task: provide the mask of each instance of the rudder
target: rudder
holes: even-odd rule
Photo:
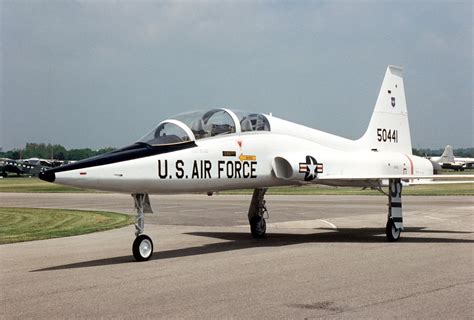
[[[412,149],[407,109],[402,72],[402,68],[394,66],[388,66],[385,75],[375,106],[368,128],[364,135],[358,141],[362,149],[370,150],[399,152],[407,154],[412,154]]]

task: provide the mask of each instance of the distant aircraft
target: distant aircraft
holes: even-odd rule
[[[18,175],[29,175],[34,176],[39,175],[40,172],[62,165],[65,162],[57,160],[51,160],[35,158],[31,158],[23,160],[15,160],[6,158],[2,158],[0,161],[0,175],[4,177],[8,176],[8,173],[12,173]]]
[[[1,176],[6,177],[8,173],[12,173],[18,175],[18,176],[23,175],[33,175],[33,176],[37,175],[41,172],[50,168],[50,166],[46,167],[36,163],[30,163],[25,160],[15,160],[3,158],[4,159],[0,159],[0,166]]]
[[[474,167],[474,158],[456,157],[454,156],[453,149],[450,145],[447,145],[443,153],[440,157],[430,157],[429,159],[434,162],[439,163],[443,169],[453,169],[456,171],[462,171],[465,169],[470,169]]]
[[[322,184],[336,186],[354,186],[377,189],[388,196],[388,216],[386,226],[386,236],[389,241],[397,241],[403,228],[402,205],[402,183],[431,183],[425,179],[454,178],[450,176],[433,176],[433,164],[427,159],[412,155],[412,149],[402,73],[400,67],[388,66],[367,131],[360,139],[354,141],[260,113],[249,113],[224,109],[213,109],[206,112],[200,111],[182,114],[163,121],[154,129],[134,144],[115,151],[41,173],[40,178],[47,181],[78,187],[126,193],[130,193],[134,199],[137,211],[135,240],[132,247],[133,256],[139,261],[148,260],[153,254],[153,241],[144,233],[144,213],[152,212],[148,194],[162,194],[196,192],[212,193],[223,190],[249,188],[254,190],[248,213],[251,234],[256,238],[264,237],[266,230],[266,209],[264,197],[268,187],[290,185]],[[388,192],[383,191],[384,181],[388,181]]]

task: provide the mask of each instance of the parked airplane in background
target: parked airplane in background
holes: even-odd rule
[[[386,234],[388,241],[397,241],[403,228],[402,205],[402,182],[430,182],[422,179],[436,179],[440,177],[433,175],[433,164],[427,159],[412,155],[412,149],[403,80],[400,67],[388,66],[367,131],[360,139],[354,141],[260,113],[248,113],[226,109],[215,109],[205,112],[198,111],[179,115],[159,123],[157,127],[134,144],[112,152],[41,173],[40,178],[47,181],[72,186],[132,194],[137,211],[136,224],[136,238],[132,247],[133,254],[136,260],[149,260],[153,251],[153,241],[144,234],[144,213],[152,212],[148,194],[203,192],[210,194],[222,190],[252,188],[254,192],[248,212],[251,234],[258,239],[266,234],[264,194],[269,186],[320,184],[338,186],[354,186],[375,188],[387,195],[389,204]],[[388,192],[383,191],[384,181],[388,181]],[[440,176],[448,179],[452,176]]]
[[[453,149],[450,145],[447,145],[443,153],[440,157],[430,157],[429,159],[434,162],[439,163],[443,169],[453,169],[456,171],[462,171],[465,169],[470,169],[474,167],[474,158],[456,157],[454,156]]]
[[[47,168],[39,163],[30,163],[26,160],[13,160],[4,158],[0,160],[0,166],[1,176],[5,177],[8,176],[8,173],[12,173],[18,175],[18,176],[23,175],[33,175],[33,176],[37,175],[41,172],[50,168],[49,165]]]
[[[57,167],[63,164],[65,161],[53,160],[42,159],[36,158],[31,158],[23,160],[17,160],[2,158],[0,161],[0,175],[3,177],[7,177],[10,172],[19,176],[22,175],[27,175],[34,176],[39,175],[39,173],[49,169]]]

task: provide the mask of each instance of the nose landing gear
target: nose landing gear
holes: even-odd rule
[[[150,259],[153,253],[153,243],[150,237],[144,234],[144,213],[153,213],[150,202],[148,194],[132,194],[135,203],[135,207],[137,211],[137,215],[135,220],[136,236],[132,246],[132,251],[134,258],[138,261],[145,261]]]

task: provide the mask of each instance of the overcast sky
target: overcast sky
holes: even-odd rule
[[[0,75],[0,146],[5,150],[24,146],[26,142],[43,142],[63,145],[68,148],[123,146],[136,141],[163,119],[188,110],[222,107],[263,112],[353,139],[360,137],[367,127],[387,65],[394,64],[403,67],[413,147],[439,148],[449,144],[455,147],[473,147],[473,62],[472,1],[331,2],[313,1],[232,2],[204,1],[169,2],[159,1],[0,1],[1,11]]]

